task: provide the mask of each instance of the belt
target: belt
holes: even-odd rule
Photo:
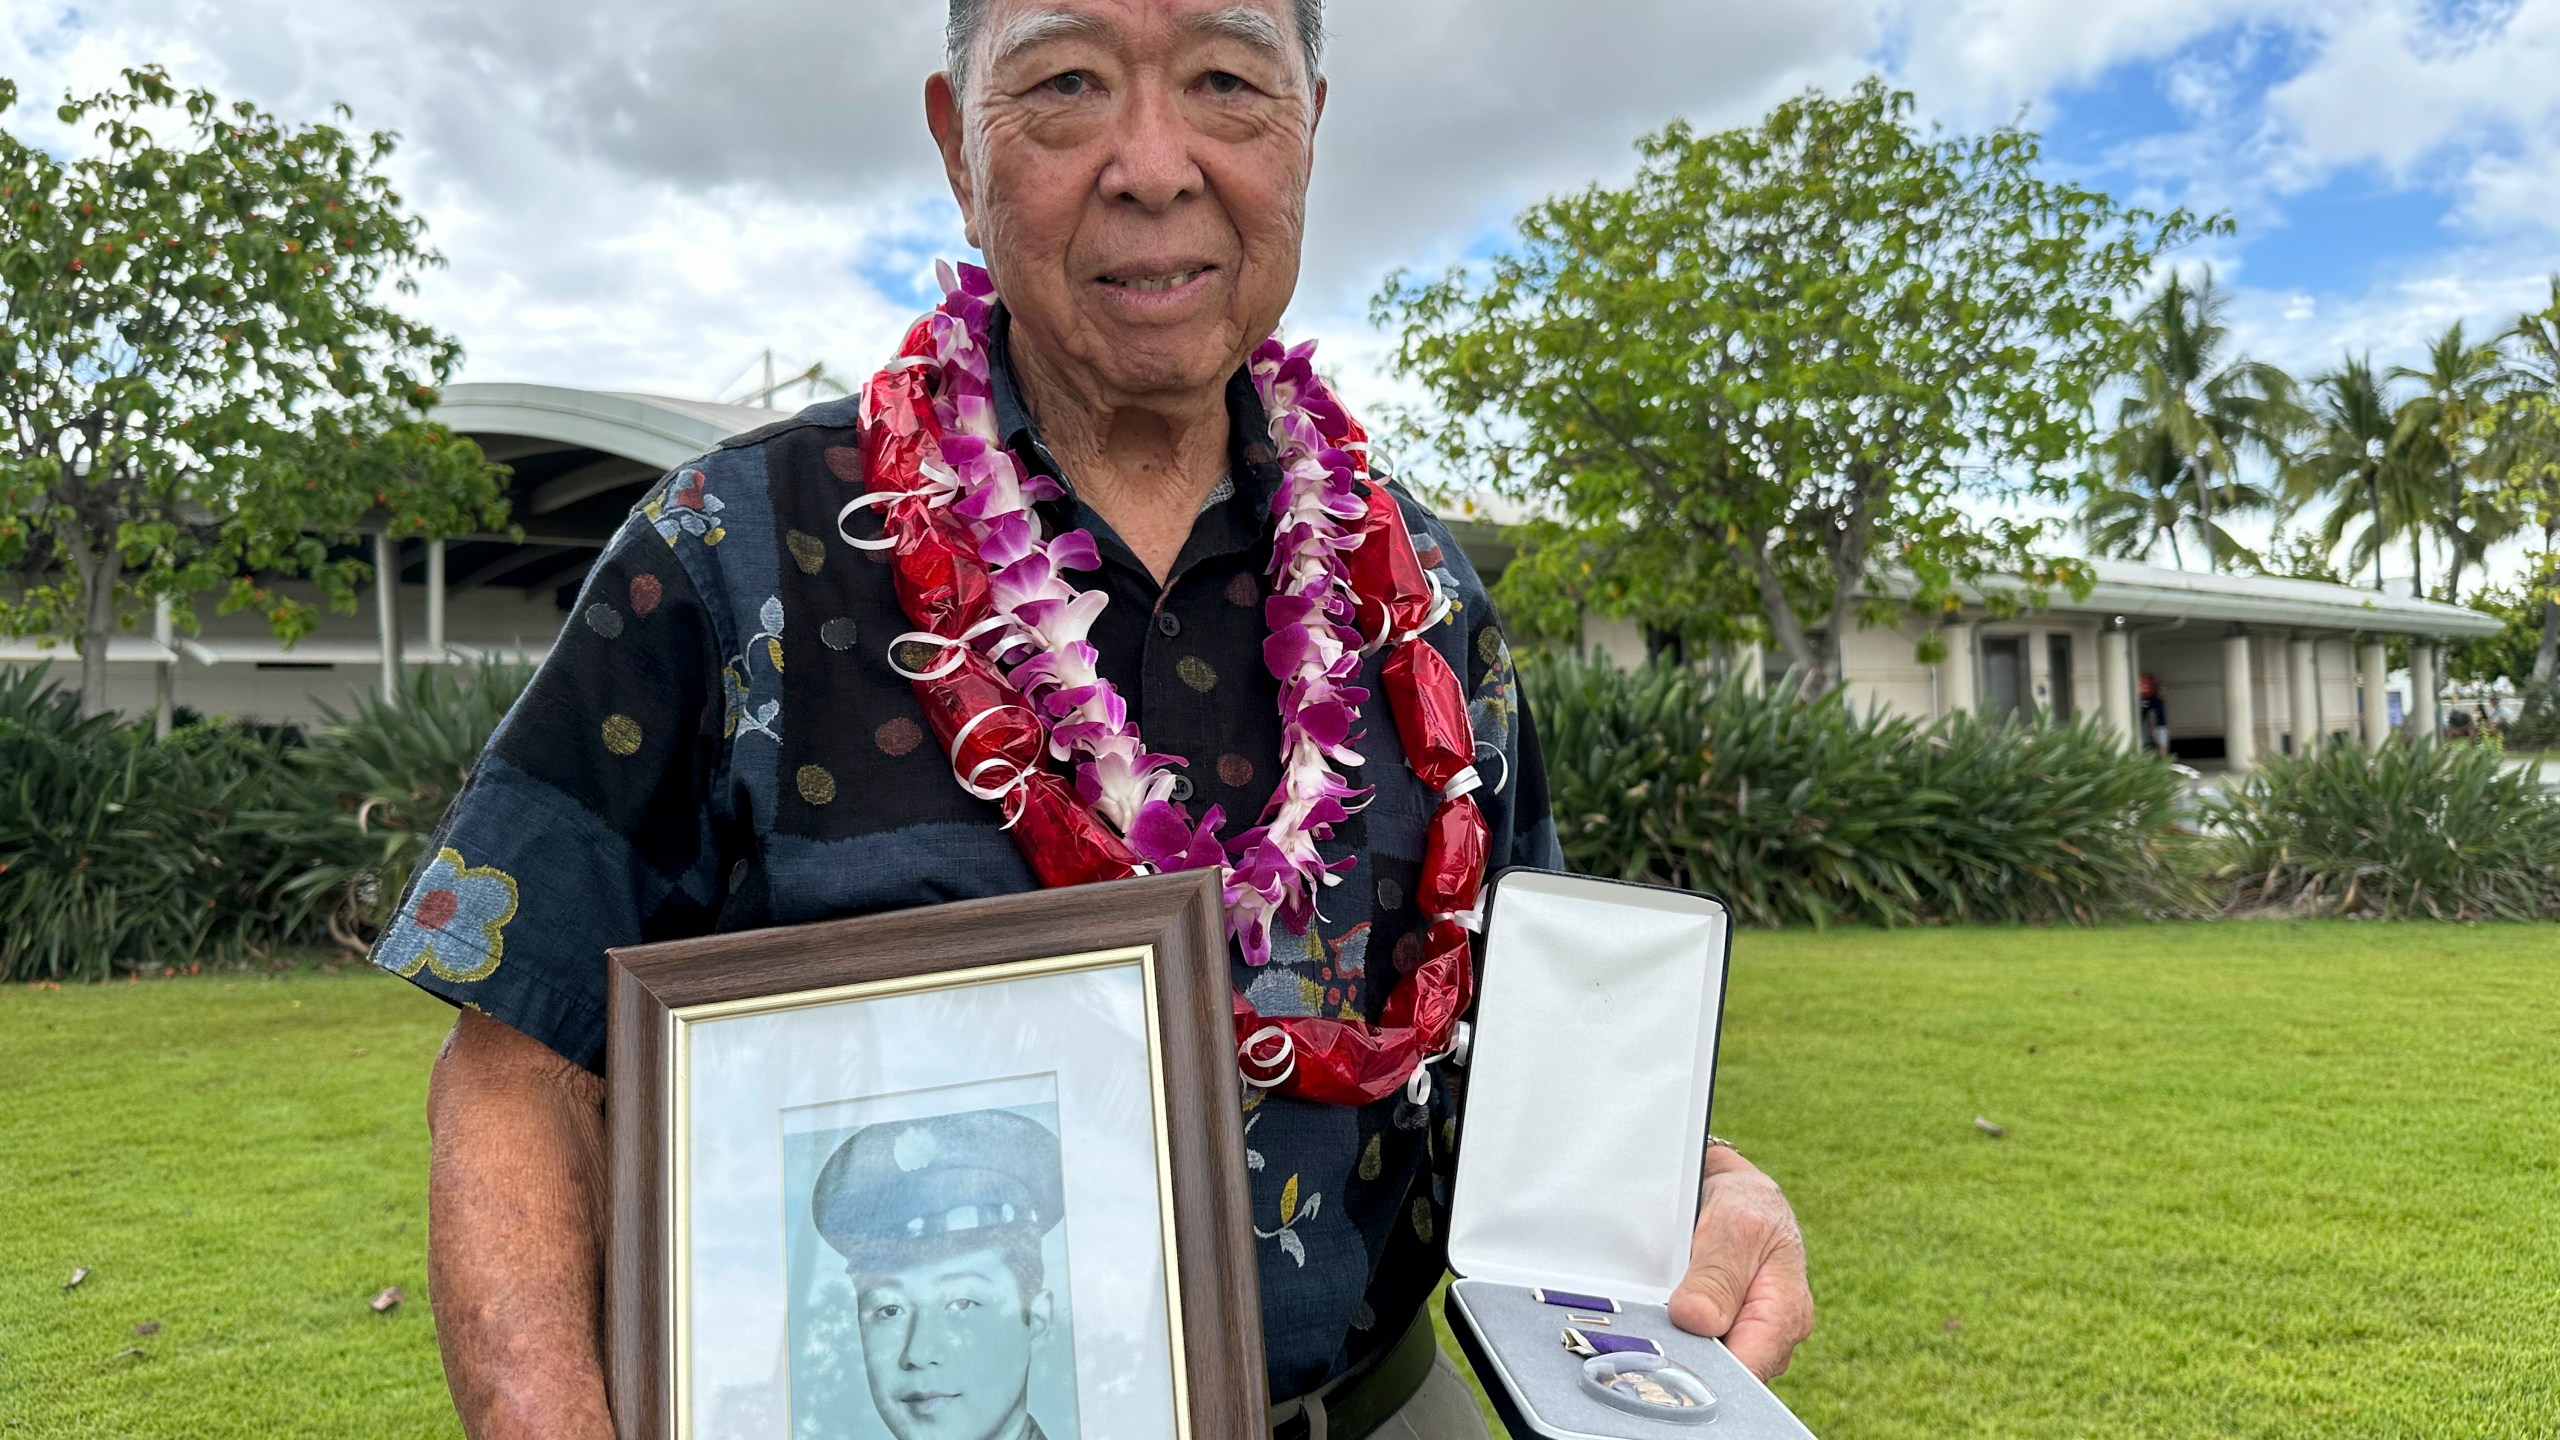
[[[1271,1407],[1268,1430],[1273,1440],[1366,1440],[1420,1391],[1439,1354],[1428,1305],[1421,1307],[1402,1339],[1309,1394]]]

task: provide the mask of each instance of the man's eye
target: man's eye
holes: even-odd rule
[[[1225,96],[1238,94],[1249,88],[1245,80],[1229,72],[1212,72],[1204,78],[1203,84],[1214,94]]]
[[[979,1302],[965,1297],[951,1299],[946,1306],[951,1310],[957,1312],[963,1312],[979,1308]]]
[[[903,1305],[895,1302],[884,1302],[873,1307],[871,1313],[875,1319],[890,1320],[898,1318],[904,1311]]]
[[[1085,93],[1090,86],[1090,77],[1080,71],[1063,72],[1044,83],[1045,87],[1053,93],[1065,97],[1074,97]]]

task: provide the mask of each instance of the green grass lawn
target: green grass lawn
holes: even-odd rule
[[[1807,1224],[1824,1324],[1780,1390],[1824,1437],[2529,1437],[2560,1431],[2560,965],[2550,928],[2230,924],[2081,933],[2008,931],[1746,936],[1737,955],[1717,1125],[1786,1182]],[[396,982],[361,974],[0,993],[0,1431],[51,1436],[450,1436],[423,1288],[424,1071],[449,1015]],[[413,1299],[386,1317],[365,1301],[395,1283]],[[1997,1141],[1973,1128],[1977,1113],[2008,1127]]]

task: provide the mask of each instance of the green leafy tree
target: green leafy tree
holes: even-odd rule
[[[2237,516],[2274,510],[2277,497],[2267,488],[2241,478],[2245,460],[2253,454],[2279,467],[2298,414],[2291,377],[2272,365],[2226,354],[2230,344],[2226,298],[2208,269],[2196,283],[2175,272],[2132,320],[2128,394],[2119,403],[2115,429],[2100,442],[2098,484],[2081,509],[2081,526],[2098,553],[2143,560],[2165,539],[2179,568],[2185,568],[2179,532],[2191,532],[2211,573],[2227,562],[2253,567],[2257,561],[2224,523]]]
[[[2463,639],[2446,647],[2446,672],[2448,679],[2465,683],[2488,683],[2504,680],[2521,688],[2532,680],[2543,607],[2530,586],[2486,588],[2473,597],[2468,607],[2499,618],[2505,628],[2495,635]],[[2536,565],[2547,563],[2549,557],[2534,556]]]
[[[2520,522],[2498,487],[2487,483],[2483,458],[2490,442],[2492,422],[2510,378],[2499,345],[2473,343],[2459,320],[2432,344],[2425,368],[2395,367],[2393,378],[2417,382],[2421,389],[2399,409],[2396,438],[2413,469],[2434,478],[2436,492],[2427,527],[2444,545],[2447,556],[2446,598],[2458,603],[2461,580],[2467,565],[2484,561],[2490,548],[2513,534]],[[2413,558],[2423,545],[2424,533],[2412,531]]]
[[[2278,529],[2255,566],[2256,573],[2275,578],[2297,579],[2337,585],[2347,583],[2335,564],[2335,547],[2315,531]]]
[[[2330,554],[2351,541],[2346,566],[2351,574],[2371,563],[2376,590],[2384,588],[2383,554],[2394,537],[2409,533],[2431,509],[2427,479],[2410,461],[2387,385],[2368,357],[2347,356],[2339,368],[2314,379],[2296,445],[2285,471],[2287,502],[2298,509],[2325,502],[2329,505],[2316,533]]]
[[[1523,501],[1538,515],[1502,585],[1507,609],[1538,627],[1569,631],[1585,608],[1697,639],[1768,638],[1819,692],[1835,680],[1840,640],[1857,625],[1946,612],[1974,583],[2030,602],[2083,576],[2041,553],[2050,525],[1992,514],[2001,499],[2062,493],[2090,435],[2092,399],[2119,348],[2119,308],[2164,251],[2204,229],[2184,212],[2160,217],[2042,176],[2038,137],[2014,127],[1954,136],[1915,125],[1911,98],[1871,79],[1845,95],[1803,94],[1750,128],[1702,135],[1679,123],[1642,141],[1636,178],[1544,201],[1520,217],[1517,247],[1429,282],[1398,274],[1372,303],[1376,319],[1401,331],[1396,362],[1433,403],[1414,423],[1454,473]]]
[[[2539,531],[2542,546],[2527,569],[2537,606],[2538,635],[2531,678],[2548,683],[2560,672],[2560,274],[2552,277],[2550,305],[2522,316],[2505,337],[2507,380],[2492,431],[2486,463],[2499,478],[2505,504],[2521,526]]]
[[[95,143],[65,159],[0,129],[0,568],[22,582],[0,592],[0,631],[58,637],[79,645],[83,710],[104,710],[107,640],[164,598],[193,629],[195,596],[217,591],[223,611],[256,610],[287,640],[316,624],[315,608],[279,592],[275,579],[307,576],[336,608],[350,611],[369,566],[335,551],[370,529],[430,538],[504,524],[499,475],[473,445],[422,419],[459,357],[456,344],[384,303],[439,260],[381,171],[394,137],[351,134],[332,125],[288,126],[252,106],[177,87],[158,68],[126,70],[121,88],[62,102],[62,123],[88,126]],[[16,103],[15,87],[0,80],[0,115]]]

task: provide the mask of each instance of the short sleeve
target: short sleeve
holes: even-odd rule
[[[454,1003],[478,1009],[594,1071],[602,1068],[608,948],[709,933],[716,921],[724,868],[714,807],[726,752],[718,645],[712,615],[677,554],[645,518],[634,517],[595,565],[552,652],[498,730],[445,818],[372,956],[374,963]]]

